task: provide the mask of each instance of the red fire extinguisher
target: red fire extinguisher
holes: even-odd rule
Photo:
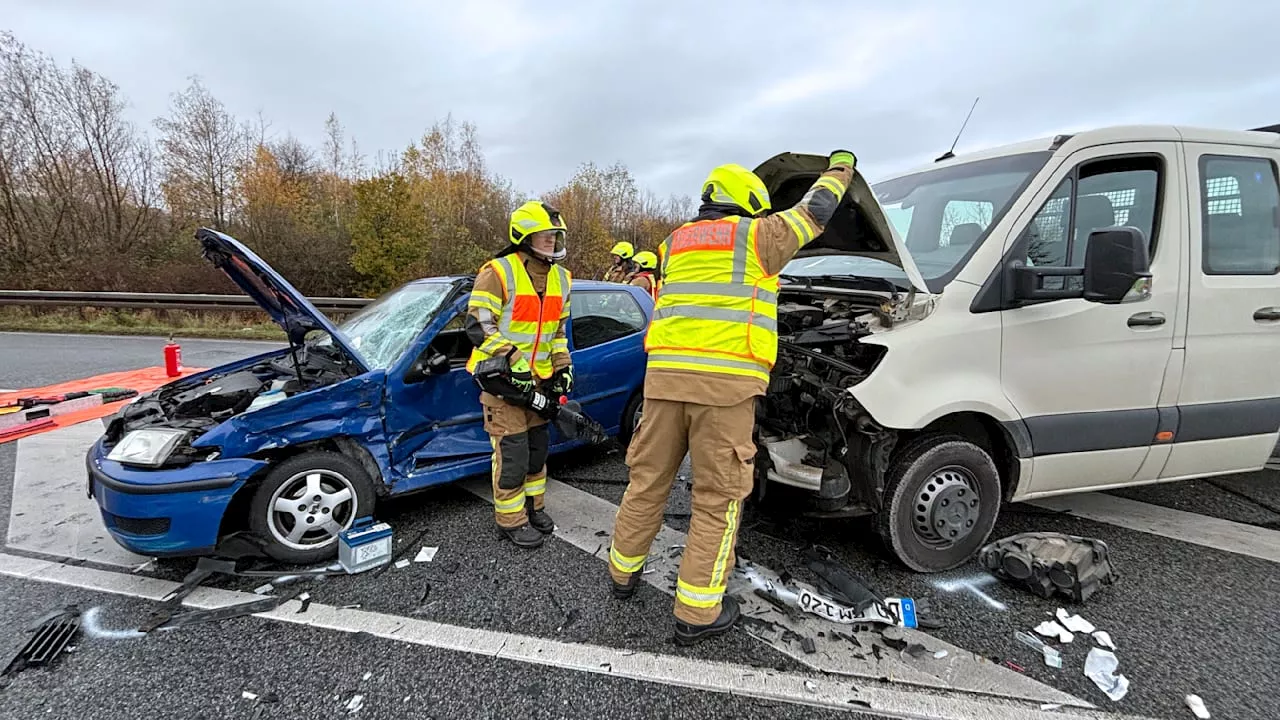
[[[180,345],[174,342],[171,336],[168,343],[164,346],[163,351],[166,373],[168,377],[176,377],[182,374],[181,355]]]

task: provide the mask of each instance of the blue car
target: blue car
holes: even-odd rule
[[[359,517],[371,515],[379,498],[403,494],[489,472],[491,447],[483,428],[477,387],[464,366],[471,349],[462,326],[473,277],[417,279],[383,296],[336,326],[280,275],[238,240],[203,228],[196,233],[206,257],[257,302],[287,333],[289,346],[177,380],[124,406],[86,456],[90,493],[101,509],[105,526],[120,545],[139,554],[166,557],[226,553],[261,553],[284,562],[313,563],[335,556],[338,534]],[[643,338],[654,304],[641,288],[591,281],[573,282],[569,342],[575,370],[574,398],[588,415],[625,444],[639,419],[645,364]],[[551,453],[559,453],[584,443],[562,437],[553,427]]]

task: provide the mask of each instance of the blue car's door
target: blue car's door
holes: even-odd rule
[[[399,492],[450,481],[481,470],[488,465],[491,446],[483,430],[479,391],[464,366],[472,348],[463,330],[466,302],[465,294],[428,326],[405,363],[406,369],[416,359],[437,351],[449,357],[449,372],[428,375],[414,382],[406,382],[405,371],[388,374],[384,422],[389,440],[391,460],[401,480],[393,490]]]
[[[571,397],[579,402],[587,414],[613,432],[619,428],[623,412],[631,398],[640,391],[645,368],[645,356],[642,346],[642,337],[648,322],[648,314],[640,302],[652,304],[648,297],[636,294],[628,286],[593,283],[582,289],[574,288],[571,301],[570,343],[574,366],[575,384]],[[560,442],[560,437],[554,436],[553,444]]]

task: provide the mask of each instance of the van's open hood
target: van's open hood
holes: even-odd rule
[[[363,372],[370,368],[363,356],[351,346],[338,328],[303,295],[269,265],[240,242],[220,232],[206,228],[196,230],[196,239],[201,243],[203,255],[249,295],[285,331],[292,346],[300,346],[308,331],[319,330],[330,335],[335,346],[340,347]]]
[[[929,293],[923,278],[901,239],[888,222],[881,206],[861,174],[855,171],[844,200],[824,232],[800,251],[796,257],[830,254],[847,254],[877,259],[900,267],[918,292]],[[754,170],[768,188],[774,213],[786,209],[797,203],[821,173],[828,169],[828,157],[817,155],[782,153],[762,163]]]

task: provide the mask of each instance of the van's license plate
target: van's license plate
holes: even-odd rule
[[[846,624],[869,623],[879,623],[916,629],[917,625],[914,601],[910,598],[885,598],[884,607],[873,605],[860,613],[807,590],[801,589],[798,594],[801,609],[834,622]]]

